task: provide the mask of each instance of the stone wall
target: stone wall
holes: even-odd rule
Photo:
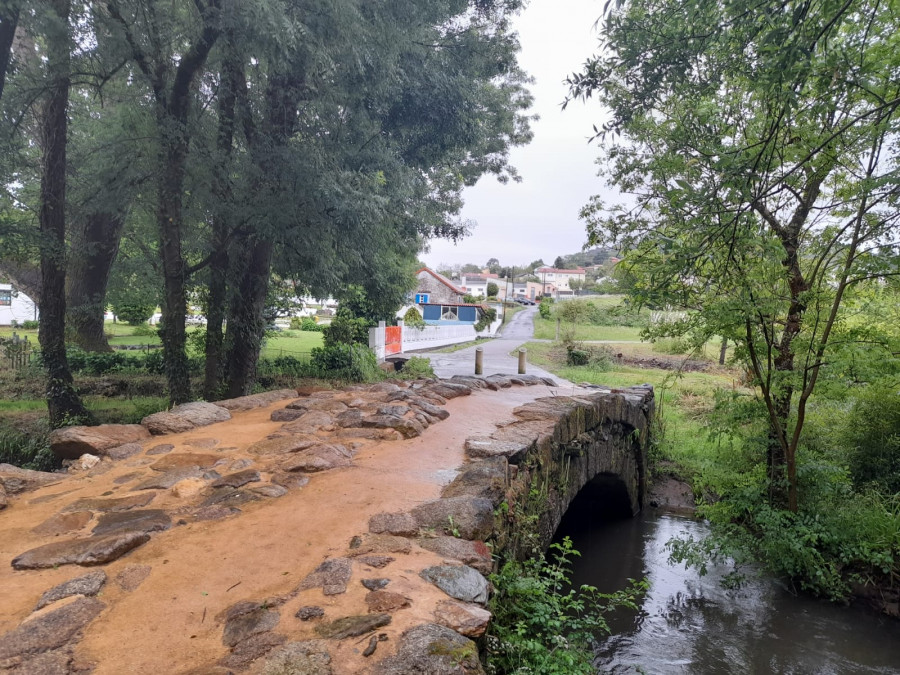
[[[429,294],[429,303],[443,303],[454,304],[462,301],[462,296],[456,293],[445,284],[440,281],[428,272],[423,270],[419,272],[417,280],[416,293],[425,293]]]
[[[504,502],[499,505],[495,526],[495,551],[521,558],[546,549],[569,506],[584,486],[598,477],[619,479],[625,486],[633,514],[643,507],[646,489],[646,456],[654,407],[653,389],[649,385],[619,390],[599,390],[595,393],[573,397],[552,397],[540,399],[515,411],[517,421],[500,428],[488,439],[470,439],[468,444],[471,453],[488,456],[502,449],[509,462],[509,481]]]

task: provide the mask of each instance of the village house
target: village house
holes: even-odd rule
[[[546,290],[545,294],[559,296],[570,296],[575,294],[570,285],[571,282],[577,280],[583,285],[586,277],[586,270],[580,267],[575,269],[559,269],[551,267],[542,267],[536,269],[534,273],[539,277],[542,285],[554,285],[555,291]]]
[[[36,305],[27,295],[17,290],[10,284],[0,283],[0,326],[8,326],[21,324],[25,321],[38,320],[38,311]]]
[[[476,324],[486,310],[484,305],[463,302],[463,297],[467,292],[442,275],[424,266],[416,273],[417,285],[411,303],[400,310],[397,316],[402,318],[411,307],[415,307],[428,325],[445,325]]]

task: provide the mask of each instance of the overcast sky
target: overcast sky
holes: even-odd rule
[[[472,234],[456,245],[446,241],[432,241],[430,251],[419,256],[431,267],[469,263],[483,264],[491,257],[497,257],[503,265],[524,265],[540,257],[550,265],[557,256],[579,251],[585,243],[585,229],[577,214],[591,195],[604,191],[594,163],[600,152],[596,145],[586,143],[594,125],[602,120],[602,111],[598,104],[574,102],[563,112],[560,107],[568,90],[563,79],[579,68],[598,45],[594,24],[602,13],[604,0],[532,0],[516,22],[522,48],[519,63],[536,80],[531,89],[535,99],[533,110],[541,119],[533,124],[534,138],[530,145],[512,150],[511,162],[520,172],[523,182],[501,185],[493,177],[485,177],[475,186],[465,191],[463,217],[478,222]]]

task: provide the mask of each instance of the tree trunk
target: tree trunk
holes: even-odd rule
[[[70,0],[53,0],[49,11],[56,16],[51,19],[52,28],[47,40],[48,93],[41,114],[42,149],[40,222],[41,242],[41,277],[42,301],[39,322],[39,338],[43,360],[48,376],[47,398],[50,426],[54,428],[90,420],[90,416],[76,392],[66,358],[65,337],[65,315],[66,311],[65,288],[66,269],[65,256],[65,230],[67,111],[69,91],[70,45],[68,30]]]
[[[790,297],[790,304],[774,362],[776,389],[773,399],[775,413],[780,423],[783,435],[775,446],[770,436],[769,449],[769,473],[775,502],[793,512],[798,510],[798,489],[796,475],[796,449],[790,440],[789,427],[794,386],[792,381],[795,369],[795,354],[794,341],[802,328],[803,317],[806,307],[801,298],[808,290],[808,285],[803,275],[799,260],[797,235],[781,237],[786,254],[783,264],[787,272],[787,280]]]
[[[241,66],[234,49],[230,47],[224,61],[222,83],[219,93],[219,126],[217,142],[219,159],[215,182],[215,190],[220,208],[213,218],[212,253],[210,264],[209,299],[208,303],[205,351],[204,395],[208,401],[216,400],[223,374],[224,326],[227,297],[229,209],[231,202],[229,175],[235,126],[236,92],[242,78],[239,71]],[[233,45],[233,40],[227,40],[225,44]]]
[[[72,237],[72,249],[69,261],[66,293],[67,297],[67,317],[71,336],[75,343],[87,351],[106,352],[112,351],[104,331],[104,320],[107,287],[112,266],[118,253],[119,243],[124,220],[120,214],[106,213],[93,213],[85,217]]]
[[[240,282],[232,298],[227,327],[228,356],[227,360],[228,376],[226,386],[228,397],[235,397],[249,394],[253,384],[265,329],[264,312],[274,246],[272,242],[259,240],[248,244],[249,248],[242,266]]]
[[[11,60],[13,44],[19,19],[20,9],[20,4],[18,0],[12,0],[8,2],[4,2],[0,8],[0,100],[2,97],[9,66]]]
[[[728,343],[728,338],[723,338],[720,349],[719,357],[718,361],[719,365],[724,365],[726,360],[727,349]]]
[[[189,366],[186,351],[186,335],[185,318],[187,311],[185,283],[185,267],[182,248],[182,191],[186,169],[188,142],[184,126],[163,112],[158,120],[160,130],[163,135],[163,158],[160,164],[162,174],[159,178],[157,216],[160,245],[160,255],[164,280],[161,335],[170,400],[174,405],[192,400]]]

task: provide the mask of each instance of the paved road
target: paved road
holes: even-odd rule
[[[531,306],[516,314],[504,328],[501,336],[479,345],[483,350],[484,375],[499,374],[516,374],[518,370],[517,349],[523,344],[533,339],[533,319],[538,310],[537,306]],[[428,357],[437,376],[447,378],[456,375],[474,375],[475,346],[449,353],[423,352],[416,355]],[[572,384],[530,363],[526,366],[528,374],[551,377],[563,386]]]

